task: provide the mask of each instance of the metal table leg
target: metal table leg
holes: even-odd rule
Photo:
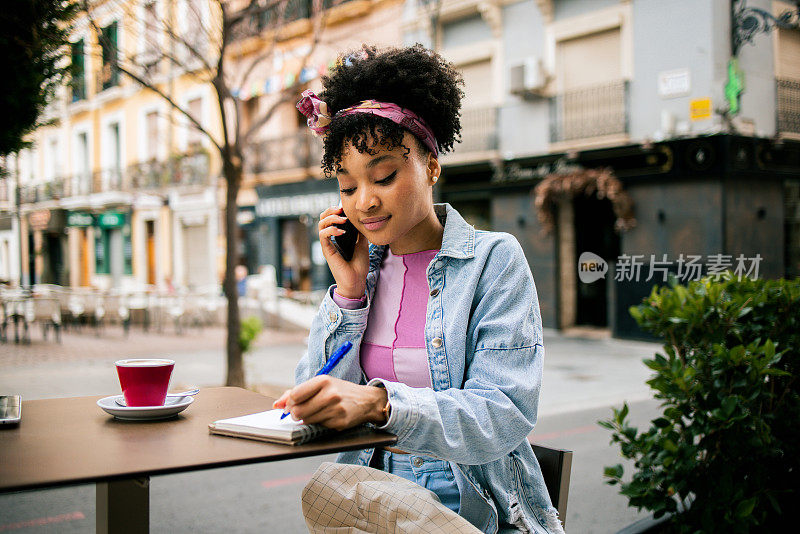
[[[96,484],[96,534],[149,534],[149,477],[145,477]]]

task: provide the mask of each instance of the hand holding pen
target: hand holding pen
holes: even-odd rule
[[[334,353],[326,363],[315,375],[316,376],[329,374],[342,359],[352,347],[352,342],[346,342],[338,349]],[[281,419],[284,419],[290,412],[286,411],[281,415]]]

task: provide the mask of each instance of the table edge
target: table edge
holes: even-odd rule
[[[148,471],[138,471],[125,474],[103,477],[85,477],[51,483],[39,483],[0,487],[0,494],[50,489],[87,484],[92,484],[140,478],[201,471],[220,468],[240,466],[261,463],[266,463],[310,457],[368,448],[374,448],[394,445],[397,441],[397,436],[386,433],[380,440],[370,443],[368,447],[357,445],[343,447],[334,451],[320,452],[309,450],[300,446],[286,445],[288,454],[277,458],[248,458],[237,460],[231,460],[221,461],[209,464],[183,466],[159,469]],[[228,438],[232,439],[243,439],[241,438]]]

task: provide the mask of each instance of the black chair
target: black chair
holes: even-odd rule
[[[543,476],[552,504],[557,510],[563,526],[565,527],[571,467],[573,452],[568,450],[551,448],[531,442],[531,445],[542,470]]]

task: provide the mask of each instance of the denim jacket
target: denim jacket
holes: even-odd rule
[[[486,534],[511,526],[524,532],[544,533],[561,532],[561,527],[545,486],[540,467],[527,438],[536,422],[543,363],[542,328],[535,283],[521,247],[511,234],[475,230],[448,203],[433,206],[444,227],[442,246],[426,270],[430,293],[424,329],[433,388],[418,388],[377,378],[368,384],[386,387],[392,411],[384,429],[397,435],[397,447],[408,452],[449,460],[461,495],[460,514]],[[386,247],[370,245],[365,307],[353,310],[339,308],[328,290],[310,330],[308,351],[299,362],[295,373],[298,384],[312,377],[334,350],[349,340],[355,345],[330,375],[364,385],[367,381],[360,365],[359,352]],[[338,460],[343,463],[369,465],[374,449],[341,453]]]

